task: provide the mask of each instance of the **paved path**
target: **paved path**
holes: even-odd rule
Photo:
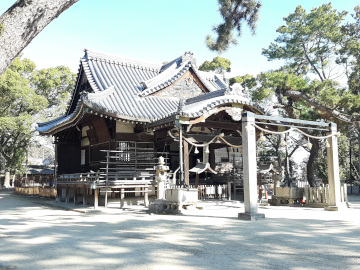
[[[47,200],[25,197],[0,190],[0,269],[138,269],[197,269],[312,269],[360,269],[360,197],[348,197],[352,207],[338,212],[328,212],[320,209],[261,206],[258,211],[267,215],[265,220],[249,222],[237,219],[237,213],[244,211],[243,204],[233,202],[205,204],[205,210],[187,210],[184,215],[150,215],[142,207],[134,206],[126,210],[101,208],[101,211],[88,211],[84,213],[65,210],[79,207],[69,204],[52,202]],[[84,211],[92,208],[79,208]]]

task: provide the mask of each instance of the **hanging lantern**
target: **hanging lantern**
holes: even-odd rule
[[[194,154],[198,154],[199,152],[197,147],[195,146]]]
[[[267,141],[266,140],[266,138],[263,133],[262,131],[260,134],[259,140],[258,138],[258,141],[263,142]]]
[[[205,149],[205,153],[208,153],[206,154],[210,153],[208,145],[206,145]]]
[[[330,145],[328,139],[325,139],[325,146],[326,148],[330,148]]]
[[[309,140],[309,136],[308,139],[308,141],[306,147],[309,149],[313,148],[312,147],[312,145]]]
[[[282,146],[282,147],[287,145],[286,140],[285,142],[284,137],[285,137],[282,133],[281,137],[280,146]]]

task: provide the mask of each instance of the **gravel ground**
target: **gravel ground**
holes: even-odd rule
[[[2,190],[0,196],[0,269],[160,269],[302,269],[360,269],[360,196],[349,196],[350,208],[335,212],[303,207],[285,207],[259,206],[259,212],[265,214],[265,220],[253,221],[245,221],[237,219],[237,214],[244,211],[243,204],[236,202],[204,203],[204,210],[186,210],[183,215],[151,215],[141,206],[130,206],[125,210],[110,208],[97,210],[31,197],[25,197]]]

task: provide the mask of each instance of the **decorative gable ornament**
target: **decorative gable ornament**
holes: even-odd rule
[[[243,108],[237,107],[233,107],[230,109],[226,110],[226,113],[230,116],[231,116],[234,121],[240,121],[242,117]]]
[[[239,83],[236,83],[234,84],[228,88],[227,89],[225,92],[226,95],[235,95],[240,96],[244,98],[249,99],[249,95],[248,91],[246,91],[244,87]]]
[[[180,64],[181,65],[185,63],[191,62],[193,66],[194,65],[196,68],[196,59],[194,57],[192,52],[188,51],[183,54],[181,58],[182,60]]]
[[[203,94],[204,92],[197,84],[190,72],[189,71],[185,78],[172,85],[171,85],[164,90],[154,94],[155,96],[162,97],[187,99],[193,97],[198,96]]]

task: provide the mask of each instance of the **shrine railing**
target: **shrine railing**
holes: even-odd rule
[[[68,183],[75,184],[90,184],[96,181],[99,182],[100,178],[100,173],[98,172],[91,172],[87,173],[83,173],[67,174],[62,174],[58,176],[57,180],[57,184],[70,184]]]

